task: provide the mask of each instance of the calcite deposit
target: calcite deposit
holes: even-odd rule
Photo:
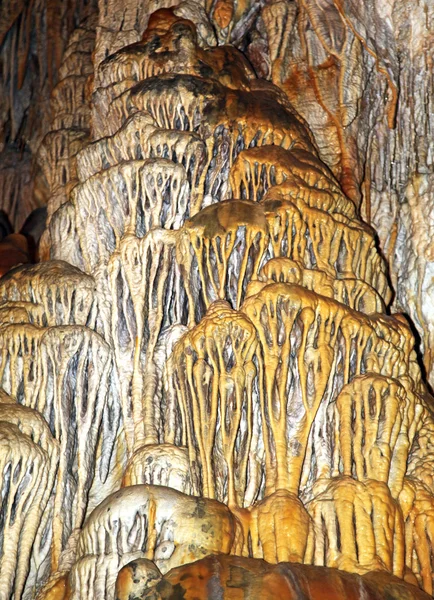
[[[431,318],[425,319],[427,296],[423,278],[400,285],[406,253],[396,262],[384,244],[390,233],[395,248],[411,244],[401,236],[404,208],[390,232],[378,226],[381,189],[371,194],[368,179],[387,185],[383,164],[375,165],[380,113],[401,134],[399,87],[387,43],[391,17],[383,6],[384,30],[375,40],[363,8],[346,11],[345,2],[230,2],[132,3],[121,10],[116,1],[76,7],[81,21],[62,48],[49,46],[51,100],[48,117],[35,136],[35,197],[47,199],[47,225],[39,245],[39,263],[17,266],[0,278],[0,600],[78,600],[264,598],[428,599],[434,588],[434,400],[429,391]],[[414,324],[398,308],[416,315],[426,356],[423,369]],[[377,77],[388,94],[382,101],[372,98]],[[9,21],[25,9],[9,1]],[[54,20],[61,27],[69,11]],[[418,233],[427,242],[425,222]],[[17,118],[14,101],[6,109]]]

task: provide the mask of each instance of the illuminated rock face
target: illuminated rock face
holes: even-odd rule
[[[263,561],[233,556],[220,556],[208,557],[197,562],[176,568],[163,578],[151,571],[145,561],[134,561],[120,572],[118,580],[117,597],[122,600],[136,596],[145,600],[175,600],[180,597],[189,600],[196,598],[223,598],[230,600],[241,598],[260,598],[264,600],[273,600],[283,598],[287,600],[320,600],[324,598],[332,598],[338,600],[378,600],[382,598],[411,598],[415,600],[426,600],[430,597],[416,588],[396,578],[377,571],[361,577],[333,569],[286,563],[271,565]],[[149,583],[148,589],[142,593],[143,582]]]
[[[422,599],[433,592],[434,516],[434,408],[420,372],[410,328],[402,315],[389,313],[392,294],[373,230],[361,220],[357,208],[320,157],[311,132],[280,89],[257,78],[247,60],[233,46],[218,46],[205,11],[191,2],[152,13],[143,38],[96,63],[91,122],[92,142],[83,135],[64,158],[66,133],[44,139],[52,191],[44,250],[46,262],[13,270],[0,280],[0,386],[1,528],[0,541],[0,598],[59,600],[172,597],[175,588],[208,599],[245,583],[245,598],[306,598],[341,597],[387,598],[394,593]],[[224,42],[228,22],[242,23],[246,13],[228,14],[225,2],[213,7],[219,43]],[[78,108],[65,123],[58,114],[63,130],[81,124]],[[58,174],[65,161],[65,179]]]

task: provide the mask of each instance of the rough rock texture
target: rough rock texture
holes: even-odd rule
[[[219,0],[199,5],[188,0],[177,4],[175,13],[196,23],[201,48],[230,42],[245,52],[259,75],[282,87],[299,113],[305,117],[315,135],[322,160],[329,165],[345,191],[359,205],[366,221],[373,224],[380,238],[382,251],[388,260],[395,296],[394,308],[409,314],[421,339],[420,349],[429,381],[434,385],[432,346],[434,342],[433,304],[432,207],[433,188],[432,59],[434,10],[431,2],[418,0],[409,6],[406,0],[376,0],[368,5],[348,0],[278,0],[262,4],[253,0],[235,3]],[[63,163],[68,163],[92,123],[84,116],[90,105],[80,90],[90,73],[86,94],[97,88],[105,71],[98,68],[107,56],[140,41],[152,12],[174,2],[126,3],[124,7],[113,1],[59,3],[40,0],[28,3],[9,1],[2,3],[0,37],[3,103],[0,119],[4,151],[0,155],[1,206],[18,228],[32,208],[45,204],[54,191],[45,175],[35,172],[31,165],[44,149],[39,150],[41,139],[48,133],[75,138],[62,144]],[[57,107],[49,104],[49,94],[57,82],[55,95],[64,104],[65,114],[77,113],[83,120],[77,131],[66,133],[60,118],[53,128],[51,118]],[[94,49],[94,65],[85,56]],[[64,187],[71,176],[62,174]],[[61,174],[61,157],[55,157]],[[96,34],[86,34],[97,24]],[[94,26],[85,19],[93,15]],[[69,192],[58,190],[59,197]]]
[[[397,307],[416,315],[426,348],[431,320],[421,318],[430,292],[415,267],[430,241],[422,226],[411,240],[402,230],[421,220],[429,227],[428,202],[409,200],[413,213],[400,206],[389,223],[375,230],[381,211],[395,210],[405,182],[417,171],[428,176],[432,158],[427,114],[424,135],[418,134],[419,93],[428,94],[429,79],[418,87],[408,120],[401,94],[421,70],[419,52],[430,39],[430,8],[422,32],[409,48],[404,43],[404,22],[417,30],[420,14],[373,4],[371,11],[348,2],[196,3],[189,0],[173,6],[111,2],[61,8],[55,26],[72,33],[46,52],[52,95],[47,115],[32,136],[35,199],[47,205],[47,226],[39,247],[40,264],[19,266],[0,279],[0,485],[0,599],[111,600],[126,594],[138,578],[142,597],[169,598],[189,586],[203,597],[244,586],[248,597],[318,597],[316,589],[368,598],[415,597],[433,593],[434,515],[434,403],[421,370],[412,327]],[[4,52],[33,9],[9,3],[2,48]],[[8,103],[4,123],[17,123],[20,101]],[[420,158],[409,157],[409,122]],[[410,189],[429,194],[429,187],[417,175]],[[11,190],[28,185],[12,171]],[[20,132],[5,136],[6,153]],[[15,83],[6,77],[3,83],[14,98]],[[218,552],[220,557],[189,565],[193,561]]]
[[[395,294],[394,308],[409,314],[420,335],[424,364],[430,383],[434,386],[434,303],[432,239],[434,206],[433,141],[433,81],[434,5],[422,0],[409,4],[404,0],[377,0],[367,3],[344,0],[303,0],[292,2],[279,0],[265,4],[256,25],[256,31],[246,53],[258,70],[284,89],[294,106],[307,121],[315,135],[322,160],[330,166],[345,191],[361,208],[365,221],[373,225],[379,236],[382,250],[388,261]]]
[[[377,572],[372,572],[361,577],[332,569],[325,569],[320,567],[304,566],[282,562],[277,565],[270,565],[261,560],[222,556],[210,556],[192,564],[174,569],[167,574],[155,585],[151,584],[145,593],[141,593],[142,577],[137,576],[138,583],[131,584],[127,576],[127,569],[131,569],[136,575],[138,570],[135,562],[121,570],[117,584],[117,600],[136,597],[142,600],[175,600],[181,597],[187,600],[204,600],[220,598],[227,600],[236,600],[241,597],[245,600],[274,600],[278,598],[282,600],[320,600],[324,598],[332,598],[336,600],[354,600],[362,598],[366,600],[376,600],[380,598],[418,600],[428,600],[429,596],[413,586],[389,575]],[[125,595],[128,589],[129,596]]]

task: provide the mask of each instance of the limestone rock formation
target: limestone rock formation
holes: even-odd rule
[[[175,600],[181,596],[187,600],[223,597],[228,600],[235,600],[240,597],[270,600],[281,598],[288,600],[333,598],[337,600],[355,600],[360,598],[375,600],[386,597],[395,599],[404,598],[411,598],[415,600],[428,600],[429,596],[420,590],[394,577],[386,577],[380,572],[373,572],[363,576],[346,573],[333,569],[325,569],[320,567],[304,566],[282,562],[277,565],[271,565],[261,560],[221,555],[208,557],[190,564],[172,570],[155,585],[152,581],[146,593],[140,595],[142,576],[137,577],[137,582],[130,583],[126,569],[131,569],[136,574],[140,565],[136,565],[138,561],[132,562],[120,572],[117,583],[118,600],[127,599],[127,589],[131,597],[135,595],[144,600]]]
[[[407,287],[395,289],[396,271],[390,273],[375,232],[372,205],[358,193],[366,176],[357,163],[358,129],[368,116],[361,104],[372,89],[363,78],[362,53],[375,54],[377,70],[391,90],[387,108],[390,127],[396,121],[396,75],[387,63],[386,37],[375,41],[357,26],[363,10],[347,14],[341,3],[283,2],[233,4],[223,0],[204,5],[188,0],[173,7],[151,2],[120,12],[115,1],[90,5],[64,49],[51,99],[49,121],[38,144],[39,184],[48,199],[47,226],[40,243],[38,264],[17,266],[0,279],[0,600],[110,600],[128,598],[235,598],[242,592],[245,598],[423,598],[434,591],[434,402],[421,369],[411,323],[395,307],[404,306]],[[361,151],[375,153],[360,133]]]

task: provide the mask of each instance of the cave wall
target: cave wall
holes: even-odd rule
[[[307,121],[314,134],[322,160],[330,167],[348,195],[359,205],[365,221],[372,224],[379,237],[381,249],[388,263],[395,296],[394,308],[408,314],[420,337],[420,351],[429,382],[433,384],[433,261],[431,248],[432,230],[432,137],[432,90],[433,5],[426,1],[408,2],[379,0],[368,5],[357,2],[303,0],[238,4],[215,2],[201,8],[211,16],[212,25],[220,43],[231,42],[241,49],[251,61],[260,77],[267,78],[283,88],[294,106]],[[53,191],[34,165],[42,139],[51,129],[52,110],[49,99],[52,90],[73,63],[58,71],[72,32],[91,14],[94,20],[95,40],[88,42],[93,57],[80,75],[88,75],[109,54],[130,43],[138,41],[146,26],[149,14],[166,3],[113,3],[101,1],[98,6],[93,2],[60,2],[2,3],[1,22],[2,105],[0,171],[3,191],[1,204],[17,231],[33,208],[44,205]],[[183,14],[188,18],[192,9],[184,2]]]
[[[6,4],[0,22],[3,84],[2,205],[18,229],[33,207],[47,205],[47,226],[39,245],[40,264],[19,267],[1,279],[0,443],[4,450],[0,593],[6,598],[106,598],[123,597],[139,576],[143,597],[181,586],[183,579],[218,570],[221,586],[232,587],[224,570],[241,569],[249,581],[251,598],[263,593],[266,578],[307,578],[345,587],[334,568],[352,573],[348,589],[373,593],[389,575],[433,593],[433,401],[431,396],[433,315],[431,238],[432,118],[432,8],[427,4],[342,2],[198,3],[189,0],[179,3],[54,3]],[[269,566],[282,561],[327,568],[321,571]],[[192,562],[214,552],[226,555],[194,566]]]

